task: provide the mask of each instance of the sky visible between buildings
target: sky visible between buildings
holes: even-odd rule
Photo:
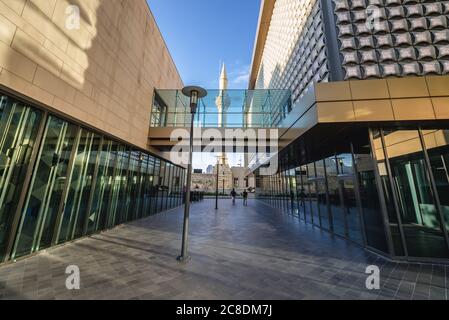
[[[221,64],[226,63],[230,89],[247,89],[260,5],[260,0],[147,0],[185,85],[193,84],[202,86],[208,89],[217,89]],[[205,171],[208,165],[216,163],[216,158],[206,154],[195,154],[193,168],[200,168]],[[230,155],[228,157],[231,166],[237,166],[243,157],[239,154]]]

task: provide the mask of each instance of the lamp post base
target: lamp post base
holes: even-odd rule
[[[179,262],[182,263],[186,263],[191,260],[191,256],[190,255],[184,256],[180,255],[182,256],[179,256],[175,259]]]

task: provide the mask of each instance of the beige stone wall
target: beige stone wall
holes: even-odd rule
[[[210,174],[205,174],[193,173],[192,176],[192,181],[191,186],[192,190],[198,190],[206,192],[214,192],[216,189],[216,175]]]
[[[18,92],[67,115],[131,143],[143,148],[147,148],[149,122],[154,88],[182,88],[182,82],[145,0],[0,0],[0,85]],[[67,9],[69,5],[77,5],[80,10],[80,29],[70,30],[67,26],[67,19],[71,17]]]

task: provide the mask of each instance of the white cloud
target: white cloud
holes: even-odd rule
[[[243,89],[246,87],[249,80],[250,70],[250,66],[248,65],[244,65],[246,66],[241,66],[229,72],[229,76],[230,84],[233,87],[238,87]]]

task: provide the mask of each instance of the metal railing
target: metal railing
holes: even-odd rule
[[[195,127],[212,128],[272,128],[277,126],[286,116],[290,111],[292,106],[291,99],[291,92],[288,90],[281,90],[271,89],[269,90],[208,90],[208,95],[204,98],[200,99],[194,122]],[[181,90],[156,90],[152,113],[151,124],[152,127],[189,127],[191,122],[189,103],[189,99],[182,94]]]

